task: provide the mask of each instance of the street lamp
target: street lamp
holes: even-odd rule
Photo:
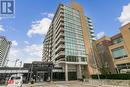
[[[6,68],[9,61],[9,59],[6,59],[6,63],[5,66]],[[6,78],[7,74],[6,71],[7,71],[5,68],[5,79],[8,79]]]
[[[19,74],[21,69],[22,63],[22,61],[18,62],[20,63],[19,72]]]
[[[17,62],[21,59],[16,59],[15,62],[14,67],[16,67]]]
[[[20,61],[20,68],[22,65],[22,61]]]
[[[31,77],[33,73],[33,62],[31,65],[31,69],[30,72],[31,70],[30,74],[29,81],[31,81]]]
[[[5,67],[7,67],[9,60],[8,58],[6,61]]]

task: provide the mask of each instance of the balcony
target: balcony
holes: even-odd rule
[[[90,29],[93,29],[93,26],[89,26]]]
[[[60,33],[55,39],[54,42],[57,42],[59,39],[64,37],[64,33]]]
[[[59,18],[54,24],[54,25],[57,30],[56,26],[57,28],[60,24],[60,23],[63,23],[64,19],[63,18]],[[64,24],[61,24],[62,25]]]
[[[57,43],[60,38],[63,39],[64,39],[64,33],[60,33],[57,37],[55,37],[52,44],[53,46]]]
[[[57,52],[65,49],[65,45],[60,45],[56,48],[55,52]]]
[[[97,39],[94,37],[91,39],[95,41]]]
[[[58,59],[56,60],[63,58],[65,56],[65,52],[64,51],[60,51],[59,53],[55,55],[54,59]]]
[[[56,47],[61,44],[64,44],[65,40],[62,38],[61,37],[58,41],[57,43],[56,41],[55,47]]]
[[[57,23],[58,20],[62,17],[64,17],[63,11],[61,10],[60,10],[55,17],[54,21],[53,22],[53,23]]]
[[[90,21],[89,24],[88,22],[89,26],[93,26],[93,25]]]
[[[63,23],[60,23],[59,26],[55,27],[54,30],[55,28],[54,35],[57,36],[58,32],[62,30],[63,31],[64,31],[63,26],[64,26]],[[61,30],[61,28],[62,28],[62,29]]]
[[[95,37],[94,33],[92,33],[91,36],[94,37]]]
[[[55,36],[56,37],[60,34],[58,33],[62,33],[62,35],[64,35],[63,31],[65,30],[63,28],[59,28],[59,29]]]
[[[91,29],[90,32],[93,33],[94,33],[94,30]]]

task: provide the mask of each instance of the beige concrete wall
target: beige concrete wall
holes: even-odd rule
[[[120,64],[129,63],[130,62],[130,58],[129,57],[122,59],[123,58],[119,59],[116,59],[112,58],[115,65],[116,67],[116,64]],[[127,52],[128,54],[128,50],[127,50],[124,42],[120,42],[122,43],[115,44],[110,46],[109,49],[112,57],[112,51],[110,50],[120,47],[122,47],[122,45]]]
[[[90,57],[86,60],[91,61],[92,60],[92,56],[91,58],[92,53],[90,41],[89,36],[87,32],[88,32],[87,29],[87,27],[84,13],[82,6],[81,6],[75,2],[72,2],[71,5],[72,8],[78,10],[80,12],[81,24],[83,31],[83,37],[85,45],[86,50],[86,54]],[[89,72],[89,76],[90,75],[94,73],[92,68],[89,64],[88,62],[88,71],[85,72]]]
[[[120,30],[123,38],[124,40],[124,44],[126,49],[128,53],[129,58],[130,60],[130,28],[129,30],[130,26],[130,23],[128,23],[128,24],[122,27],[121,28]]]
[[[111,50],[115,48],[117,48],[123,46],[126,51],[128,55],[129,56],[123,59],[114,59],[113,57],[113,61],[116,67],[116,64],[121,64],[130,63],[130,30],[127,28],[130,28],[130,23],[128,24],[127,24],[120,28],[121,33],[121,37],[122,36],[124,41],[120,43],[116,44],[110,46],[109,49],[111,55],[112,57],[112,51]]]

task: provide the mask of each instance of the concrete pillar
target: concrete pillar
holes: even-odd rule
[[[68,81],[68,64],[65,64],[65,81]]]
[[[82,74],[81,65],[77,65],[77,77],[78,79],[82,79]]]

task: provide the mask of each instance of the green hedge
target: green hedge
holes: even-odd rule
[[[109,74],[107,75],[100,75],[100,79],[109,79],[122,80],[130,80],[130,74]],[[98,79],[98,77],[99,76],[95,75],[90,76],[94,79]]]

